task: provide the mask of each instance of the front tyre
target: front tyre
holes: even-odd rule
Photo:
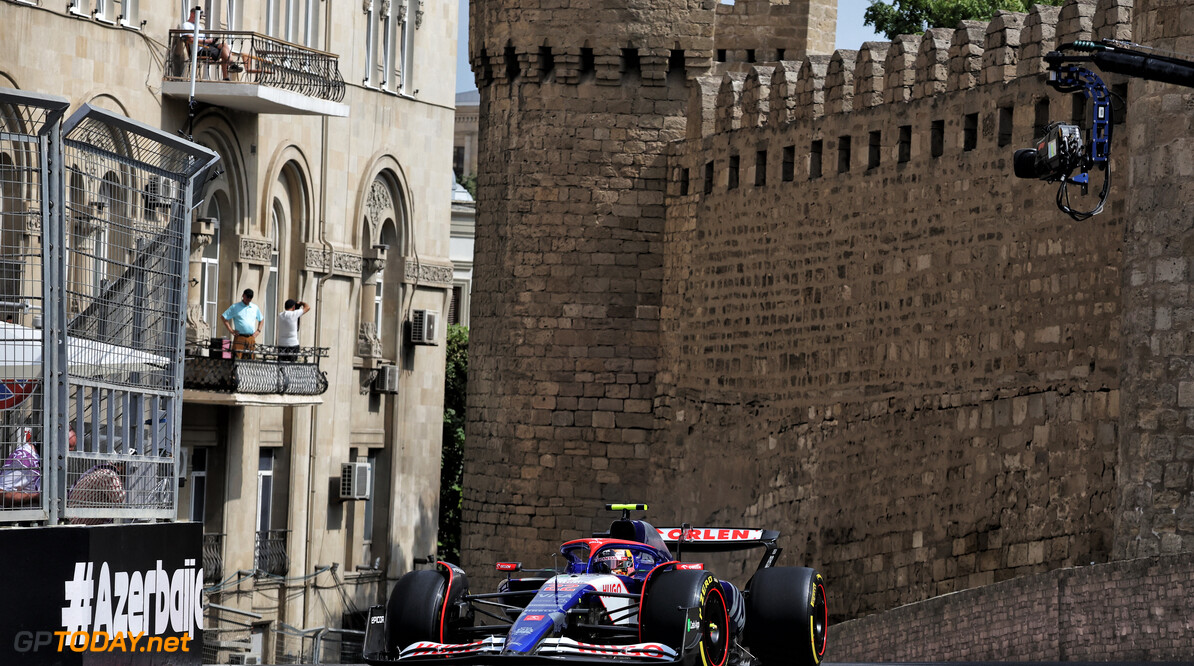
[[[745,634],[746,643],[761,660],[764,666],[819,666],[826,652],[828,616],[824,584],[821,575],[813,569],[801,567],[777,567],[759,570],[748,584],[746,629]]]
[[[658,642],[684,652],[686,663],[694,663],[700,666],[726,666],[732,639],[732,626],[729,618],[728,607],[722,588],[713,575],[702,570],[672,570],[660,572],[651,577],[645,586],[640,604],[640,639],[644,642]]]
[[[450,566],[444,572],[425,570],[412,571],[402,576],[393,589],[387,602],[386,619],[386,647],[389,654],[395,657],[402,648],[421,641],[448,643],[456,639],[457,628],[472,625],[472,613],[461,600],[467,592],[468,584],[462,570]]]

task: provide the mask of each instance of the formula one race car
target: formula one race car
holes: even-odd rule
[[[499,562],[495,567],[508,575],[493,593],[470,594],[466,573],[455,565],[439,561],[437,570],[411,571],[398,580],[386,605],[371,607],[362,655],[369,664],[436,662],[494,663],[541,662],[682,664],[686,666],[818,666],[825,654],[828,617],[823,579],[813,568],[773,566],[780,553],[777,531],[739,528],[656,528],[642,520],[630,520],[629,511],[646,511],[646,505],[605,505],[623,513],[606,532],[564,543],[559,550],[566,562],[560,571],[552,569],[524,571],[518,562]],[[702,563],[681,561],[681,553],[739,550],[757,547],[766,548],[758,569],[743,590],[705,570]]]

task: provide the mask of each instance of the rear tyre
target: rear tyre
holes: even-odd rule
[[[425,641],[441,643],[451,642],[454,638],[454,629],[463,622],[471,625],[471,617],[462,618],[454,602],[467,591],[467,582],[462,580],[463,586],[454,584],[454,588],[449,594],[447,581],[442,573],[421,569],[401,576],[391,593],[387,605],[386,621],[387,635],[387,651],[395,657],[399,650],[416,642]]]
[[[643,642],[658,642],[686,653],[684,661],[702,666],[726,666],[732,639],[732,625],[729,618],[728,607],[722,588],[712,574],[701,570],[672,570],[656,574],[647,582],[640,604],[640,637]],[[691,617],[687,609],[697,609]],[[690,625],[689,618],[694,616],[695,622]]]
[[[813,569],[800,567],[778,567],[759,570],[749,583],[746,607],[746,643],[765,666],[818,666],[824,657],[826,648],[828,618],[824,584],[821,575]]]

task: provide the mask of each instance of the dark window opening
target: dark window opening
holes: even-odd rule
[[[755,178],[755,187],[761,187],[766,185],[767,171],[767,150],[758,150],[756,153]]]
[[[782,178],[783,182],[792,182],[794,179],[795,145],[783,147]]]
[[[1070,95],[1072,103],[1071,114],[1071,123],[1083,129],[1088,129],[1089,123],[1086,105],[1086,99],[1084,95]]]
[[[633,78],[641,76],[641,68],[638,48],[623,48],[621,51],[621,70],[624,76]]]
[[[998,111],[999,116],[998,141],[997,139],[998,146],[1003,147],[1010,145],[1013,137],[1013,107],[1008,106],[1006,107],[1000,107]]]
[[[714,178],[714,161],[706,162],[704,177],[704,194],[710,194],[713,192]]]
[[[746,49],[746,61],[749,63],[756,63],[756,51],[753,49]]]
[[[520,69],[516,52],[513,46],[506,46],[504,56],[507,80],[511,82],[515,81],[520,73]]]
[[[668,71],[667,73],[669,80],[674,80],[683,81],[686,76],[686,70],[685,51],[678,49],[674,49],[670,51],[668,62]]]
[[[595,60],[592,48],[582,47],[580,53],[579,76],[582,81],[592,79],[595,75]]]
[[[1111,85],[1111,97],[1110,101],[1112,114],[1112,122],[1117,125],[1125,122],[1127,114],[1128,84],[1125,82]]]
[[[464,146],[454,146],[453,151],[453,170],[458,180],[463,176],[464,160]]]
[[[868,169],[873,169],[879,166],[881,162],[881,130],[876,130],[869,133],[868,165]]]
[[[1048,98],[1043,98],[1036,103],[1034,113],[1034,139],[1043,136],[1044,132],[1050,121],[1049,119],[1050,115],[1049,102]]]
[[[971,113],[964,116],[963,135],[963,151],[972,151],[977,147],[978,125],[978,113]]]
[[[451,299],[449,306],[448,319],[448,324],[461,324],[460,310],[463,297],[463,286],[457,285],[452,288]]]
[[[550,46],[541,46],[539,50],[539,69],[541,78],[545,78],[552,74],[555,65],[554,60],[554,55]]]
[[[689,193],[690,183],[689,172],[689,168],[683,168],[680,172],[680,196],[687,196]]]
[[[940,157],[944,151],[944,120],[934,120],[931,124],[931,153],[932,157]]]
[[[716,62],[726,62],[726,49],[716,49]]]
[[[782,48],[776,50],[776,61],[783,61],[786,53],[786,50]]]
[[[732,155],[729,159],[728,184],[728,189],[736,189],[739,184],[739,164],[740,160],[738,155]]]
[[[809,180],[820,178],[822,174],[822,164],[823,140],[815,140],[811,142],[809,160]]]
[[[851,160],[851,136],[840,136],[838,144],[838,173],[845,173],[850,170]]]
[[[911,151],[912,129],[911,125],[904,125],[899,127],[898,154],[898,162],[903,163],[910,161],[911,155]]]

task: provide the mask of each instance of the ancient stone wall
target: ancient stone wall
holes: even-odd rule
[[[712,0],[590,0],[559,6],[514,0],[473,1],[470,54],[481,97],[478,209],[473,290],[468,444],[464,506],[466,562],[489,568],[493,560],[520,557],[541,566],[561,540],[603,528],[602,502],[635,500],[641,493],[649,470],[660,340],[666,150],[684,134],[689,79],[706,71],[712,64],[715,29],[723,15]],[[796,26],[767,41],[770,48],[802,56],[810,11],[777,4],[772,27]],[[732,25],[752,1],[724,16]],[[833,16],[817,12],[821,27]]]
[[[815,564],[834,582],[837,617],[849,617],[1034,572],[1109,559],[1116,499],[1124,191],[1117,189],[1103,214],[1079,224],[1055,209],[1055,186],[1013,178],[1012,151],[1030,145],[1043,117],[1070,119],[1073,100],[1044,86],[1040,56],[1058,42],[1122,34],[1126,17],[1113,4],[1073,3],[901,40],[704,78],[693,89],[686,142],[674,148],[670,166],[658,438],[653,456],[652,499],[662,505],[678,501],[699,522],[745,522],[782,529],[792,562]]]
[[[1194,625],[1189,612],[1189,599],[1194,597],[1194,556],[1185,553],[1056,570],[901,607],[829,628],[834,662],[897,661],[1008,661],[1043,662],[1162,661],[1187,662],[1194,653]]]

